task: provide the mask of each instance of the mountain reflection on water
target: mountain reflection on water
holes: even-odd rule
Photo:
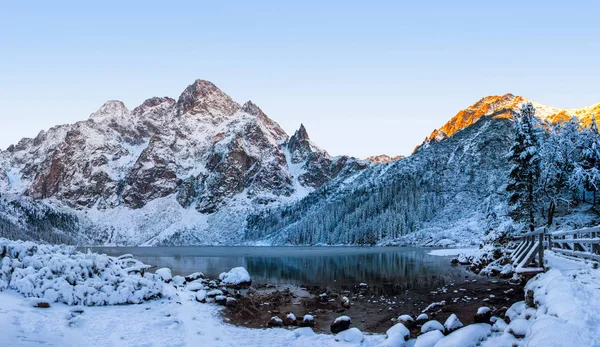
[[[431,290],[462,277],[461,269],[450,266],[448,258],[428,255],[430,249],[401,247],[216,247],[171,247],[159,248],[99,247],[92,250],[111,255],[133,254],[137,259],[153,266],[171,268],[173,274],[185,275],[193,272],[200,271],[213,278],[234,267],[243,266],[249,271],[255,284],[287,284],[326,287],[339,290],[348,289],[362,283],[369,284],[371,294],[396,295],[409,290]]]

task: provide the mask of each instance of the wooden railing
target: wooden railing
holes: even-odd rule
[[[600,226],[585,228],[569,231],[560,231],[552,233],[548,235],[548,247],[554,251],[565,255],[598,261],[600,261]]]
[[[519,244],[512,254],[513,265],[516,273],[535,273],[544,271],[544,241],[546,232],[546,228],[539,228],[532,232],[520,234],[515,236],[515,240],[519,241]]]

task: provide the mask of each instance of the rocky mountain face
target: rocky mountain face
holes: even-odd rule
[[[42,201],[48,206],[77,216],[84,236],[95,243],[128,244],[167,242],[175,233],[180,237],[192,228],[194,234],[202,236],[202,231],[211,227],[210,217],[216,214],[236,216],[243,210],[255,209],[300,198],[340,175],[349,175],[367,167],[368,163],[347,157],[333,158],[311,142],[304,125],[290,138],[278,124],[267,117],[261,109],[250,101],[241,106],[209,81],[197,80],[185,89],[177,100],[166,97],[149,99],[131,111],[120,101],[108,101],[85,121],[56,127],[42,132],[34,139],[24,139],[0,154],[0,191],[8,198]],[[175,226],[169,233],[153,228],[151,223],[139,224],[139,213],[152,211],[158,201],[179,211],[178,216],[186,215],[186,225]],[[241,224],[232,222],[228,232],[234,234]],[[118,225],[116,221],[125,223],[133,219],[133,226]],[[217,243],[223,241],[207,238],[206,243]]]
[[[154,97],[130,111],[121,101],[108,101],[85,121],[51,128],[32,139],[24,139],[0,153],[0,235],[69,243],[119,245],[276,244],[356,244],[401,243],[446,245],[477,241],[485,231],[506,223],[504,188],[508,163],[505,156],[513,136],[509,118],[527,99],[509,94],[486,97],[460,112],[441,128],[435,131],[408,158],[376,156],[364,161],[345,156],[333,157],[313,143],[303,125],[290,137],[253,102],[240,105],[209,81],[197,80],[185,89],[177,100],[167,97]],[[540,117],[550,121],[560,121],[575,116],[588,123],[600,105],[574,110],[560,110],[534,103]]]
[[[384,154],[380,154],[382,155],[370,156],[365,159],[366,160],[374,164],[383,164],[398,160],[405,158],[404,156],[400,155],[391,157],[391,156]]]

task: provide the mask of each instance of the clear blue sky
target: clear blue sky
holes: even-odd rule
[[[85,119],[108,99],[122,99],[131,110],[152,95],[175,97],[196,78],[209,79],[240,103],[251,99],[290,134],[303,122],[314,141],[332,154],[348,154],[361,157],[373,154],[407,154],[431,132],[463,108],[486,95],[512,92],[555,107],[579,107],[600,102],[600,6],[597,1],[346,1],[342,2],[302,1],[294,4],[283,1],[102,1],[52,2],[0,1],[0,149],[51,126]]]

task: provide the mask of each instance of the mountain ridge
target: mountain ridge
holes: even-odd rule
[[[87,244],[140,245],[236,244],[257,242],[296,243],[302,242],[369,243],[395,239],[408,233],[425,237],[422,230],[432,230],[428,223],[433,220],[446,220],[456,223],[458,205],[449,202],[453,197],[468,196],[460,201],[473,207],[478,226],[486,212],[479,205],[500,204],[491,210],[503,209],[500,200],[486,201],[484,194],[500,195],[506,163],[501,153],[512,135],[506,119],[528,99],[510,94],[486,97],[459,112],[439,129],[435,130],[410,157],[373,156],[366,160],[343,156],[332,157],[313,142],[303,124],[290,136],[250,100],[240,105],[209,81],[197,80],[184,89],[179,98],[151,97],[130,111],[122,101],[109,100],[85,120],[41,131],[35,138],[24,138],[0,153],[0,234],[4,230],[46,240],[69,240]],[[556,122],[567,119],[573,114],[586,122],[600,108],[600,104],[580,109],[560,110],[536,103],[541,118]],[[493,186],[468,193],[457,189],[470,189],[467,181],[485,179]],[[323,228],[329,228],[334,236],[324,239],[306,236],[307,229],[319,234]],[[336,197],[344,197],[338,204],[356,201],[356,207],[337,209],[329,203]],[[350,233],[363,233],[343,236],[331,217],[338,221]],[[443,188],[433,178],[432,171],[452,188]],[[316,206],[321,206],[335,217],[320,216]],[[392,230],[372,236],[373,226]],[[319,226],[307,224],[311,218],[321,218]],[[370,194],[388,199],[383,205]],[[372,219],[361,219],[372,213],[378,211]],[[348,224],[352,218],[359,218],[357,224]],[[405,214],[414,210],[415,218]],[[494,142],[497,148],[485,148]],[[360,209],[362,218],[354,213]]]

